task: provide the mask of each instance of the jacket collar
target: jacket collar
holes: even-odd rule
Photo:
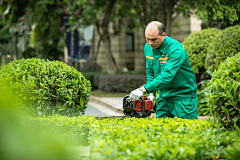
[[[159,49],[153,49],[154,52],[160,52],[164,54],[167,52],[167,48],[169,47],[168,41],[169,43],[169,38],[170,37],[166,36],[162,45]]]

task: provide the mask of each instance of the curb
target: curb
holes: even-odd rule
[[[116,108],[111,104],[107,102],[102,100],[99,98],[95,96],[90,95],[90,101],[97,103],[104,106],[117,112],[121,112],[122,114],[123,110],[122,109]]]

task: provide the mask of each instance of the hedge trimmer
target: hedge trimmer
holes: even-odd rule
[[[150,100],[144,95],[138,100],[136,101],[130,100],[129,95],[126,95],[123,99],[123,112],[124,116],[111,116],[97,117],[95,117],[99,119],[106,118],[120,118],[133,117],[142,118],[149,117],[151,114],[156,112],[156,105],[157,104],[153,105],[153,102]]]

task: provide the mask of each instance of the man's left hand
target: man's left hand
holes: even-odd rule
[[[143,96],[144,92],[139,88],[134,90],[130,93],[130,97],[128,97],[132,100],[136,100],[140,99],[141,96]]]

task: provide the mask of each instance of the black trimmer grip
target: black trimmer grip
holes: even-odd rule
[[[126,95],[123,99],[123,109],[126,103],[126,99],[129,98],[129,95]]]
[[[145,101],[143,97],[140,97],[140,98],[142,101],[142,103],[141,103],[143,115],[145,114]]]

